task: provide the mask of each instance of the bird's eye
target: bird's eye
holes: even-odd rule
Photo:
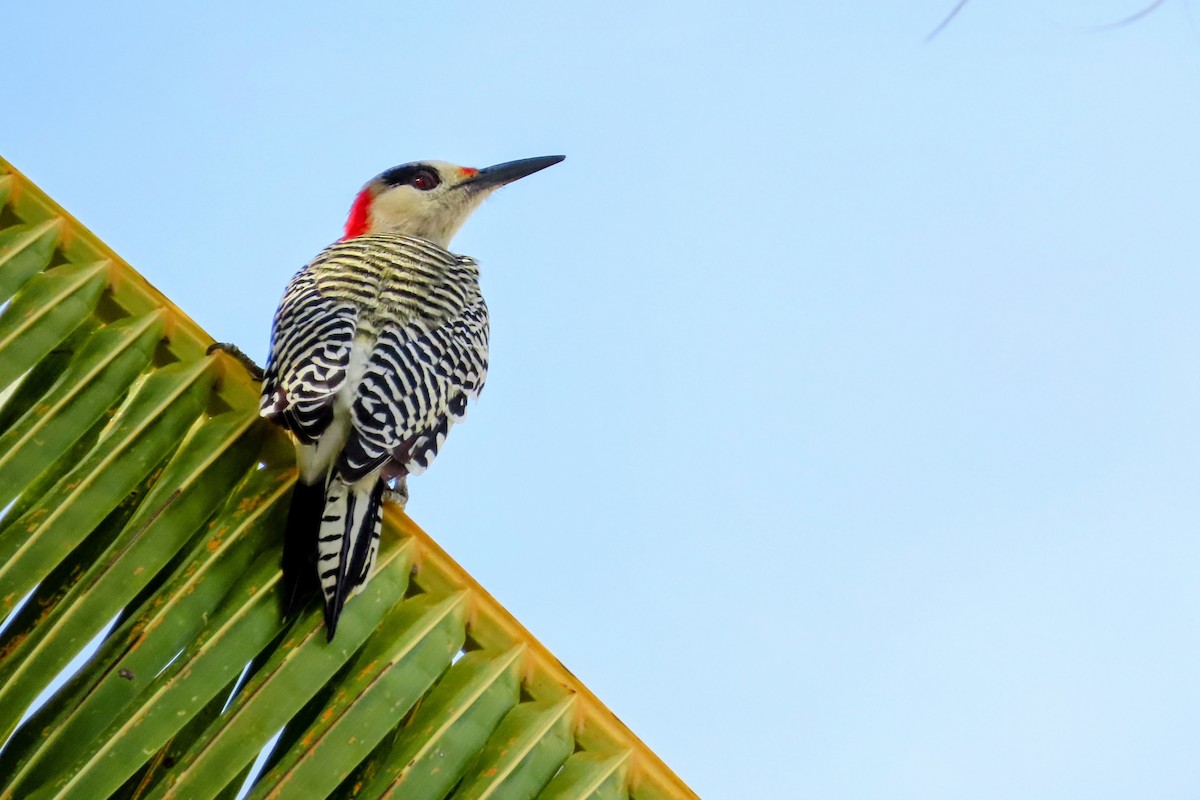
[[[422,170],[414,174],[409,184],[421,191],[428,191],[434,189],[440,184],[440,180],[436,173],[429,170]]]

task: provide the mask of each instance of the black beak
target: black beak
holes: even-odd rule
[[[479,170],[477,174],[460,185],[472,191],[490,190],[507,184],[556,164],[564,160],[566,156],[560,155],[554,155],[517,160],[492,166]]]

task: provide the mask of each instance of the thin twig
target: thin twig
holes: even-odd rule
[[[1151,4],[1128,17],[1116,22],[1093,26],[1088,26],[1086,30],[1101,31],[1116,29],[1139,21],[1165,5],[1166,0],[1154,0]],[[930,42],[946,28],[966,4],[968,0],[960,0],[953,9],[925,39],[926,43]],[[1190,18],[1190,6],[1186,6],[1188,10]]]
[[[1116,22],[1092,26],[1088,26],[1088,29],[1094,31],[1102,31],[1116,29],[1136,22],[1146,17],[1165,4],[1165,0],[1155,0],[1151,4],[1130,16],[1122,20]]]
[[[953,9],[941,22],[925,39],[926,44],[931,41],[950,23],[966,4],[968,0],[960,0]],[[1162,3],[1162,0],[1157,1]]]

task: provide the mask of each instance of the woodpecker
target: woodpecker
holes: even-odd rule
[[[353,201],[342,238],[320,253],[291,279],[275,315],[260,407],[260,414],[290,431],[295,441],[299,473],[286,525],[282,565],[286,606],[289,613],[318,587],[323,597],[327,639],[332,642],[346,598],[368,580],[378,551],[382,502],[388,495],[402,503],[407,500],[406,478],[430,467],[452,425],[464,418],[468,402],[479,396],[487,375],[489,318],[479,285],[477,261],[447,250],[453,236],[484,199],[497,188],[562,161],[564,156],[545,156],[476,169],[438,161],[410,163],[389,169],[367,183]]]

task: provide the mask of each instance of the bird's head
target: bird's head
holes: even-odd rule
[[[389,169],[367,183],[355,199],[348,218],[343,240],[370,233],[391,233],[423,238],[445,248],[471,212],[495,189],[562,161],[564,155],[532,158],[509,162],[481,169],[460,166],[440,161],[414,162]]]

